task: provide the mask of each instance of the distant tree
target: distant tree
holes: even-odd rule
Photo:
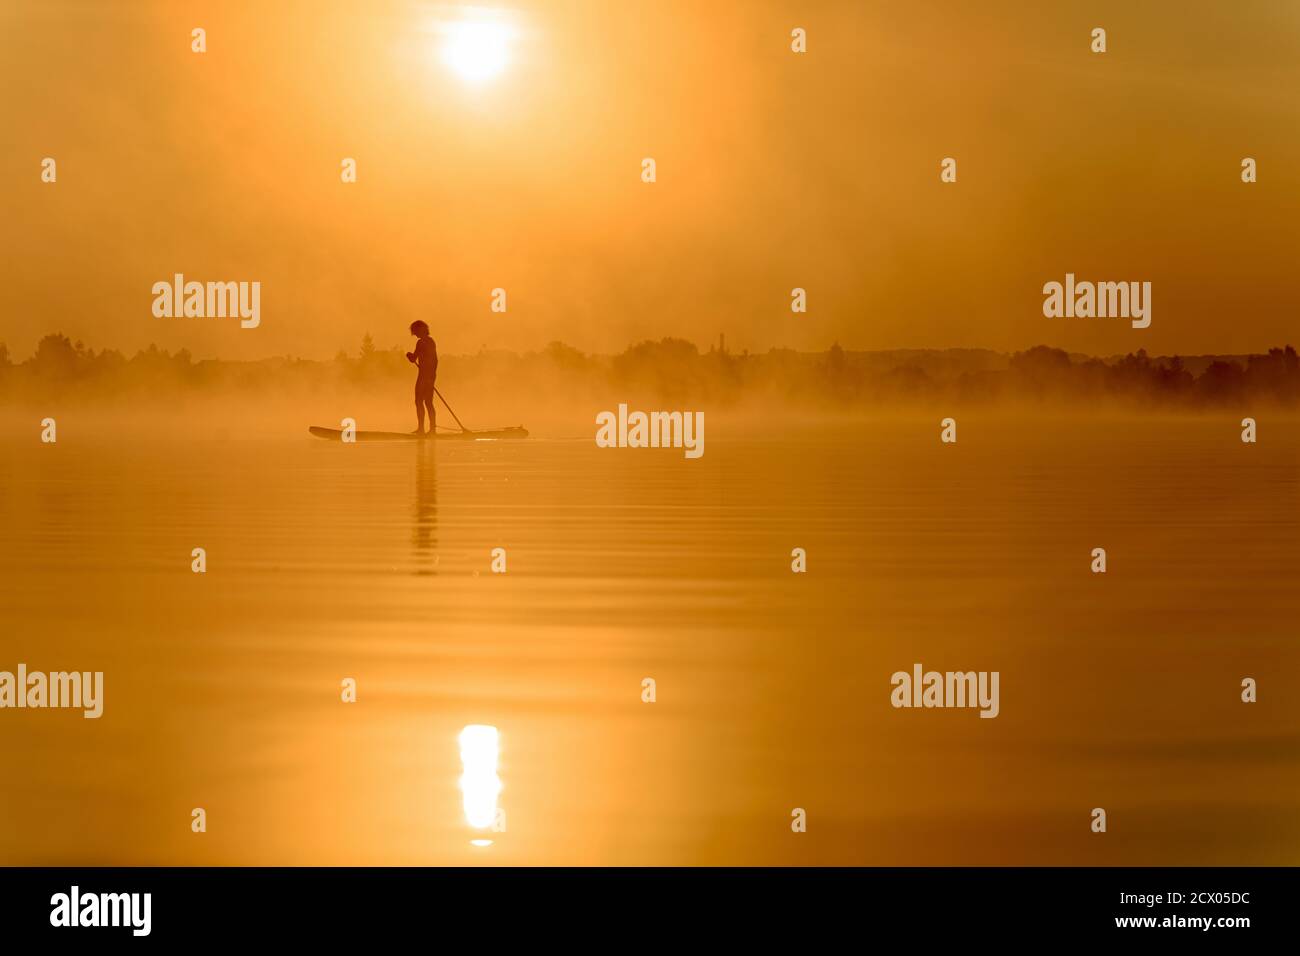
[[[1013,355],[1009,362],[1009,374],[1014,390],[1033,396],[1040,396],[1049,391],[1063,391],[1069,386],[1072,370],[1071,360],[1065,351],[1043,345],[1039,345]]]
[[[630,363],[677,362],[688,361],[699,356],[698,347],[692,342],[680,338],[666,337],[657,341],[646,340],[629,347],[618,357]]]
[[[831,346],[819,362],[819,372],[824,387],[829,394],[840,399],[848,398],[853,391],[852,377],[845,352],[837,340]]]
[[[114,349],[103,349],[95,356],[92,363],[95,374],[102,376],[106,374],[115,373],[122,369],[126,364],[126,360],[122,353]]]
[[[1206,369],[1197,381],[1197,392],[1207,401],[1218,403],[1238,398],[1242,395],[1246,379],[1245,372],[1238,363],[1215,360]]]
[[[37,349],[29,364],[38,377],[65,380],[74,374],[77,364],[78,356],[72,342],[63,334],[55,333],[44,336],[38,343]]]
[[[557,365],[564,368],[580,368],[587,363],[587,356],[577,349],[559,341],[550,341],[543,352],[548,358]]]
[[[1188,393],[1194,386],[1194,380],[1192,375],[1186,371],[1183,360],[1180,356],[1174,355],[1164,366],[1155,369],[1156,383],[1162,400],[1169,401],[1177,400]]]
[[[1057,375],[1068,370],[1071,364],[1068,352],[1043,345],[1039,345],[1013,355],[1009,362],[1010,368],[1027,373],[1036,378],[1043,375]]]
[[[1271,348],[1266,355],[1253,355],[1248,358],[1245,387],[1248,392],[1266,394],[1278,399],[1294,398],[1300,391],[1300,361],[1293,347],[1288,345],[1284,348]]]
[[[647,340],[632,346],[613,359],[612,366],[615,379],[625,384],[639,384],[654,387],[661,397],[670,398],[699,392],[704,380],[697,346],[688,340],[667,337],[657,341]]]

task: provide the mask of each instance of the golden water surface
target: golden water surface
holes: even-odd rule
[[[333,445],[294,429],[258,440],[62,434],[56,446],[6,433],[0,464],[0,670],[103,670],[107,687],[101,720],[64,710],[0,710],[0,862],[11,864],[1294,864],[1300,861],[1300,426],[1266,420],[1258,445],[1242,444],[1234,417],[1061,421],[965,416],[957,445],[940,444],[936,416],[756,438],[710,433],[703,458],[687,461],[679,450],[599,450],[590,439],[479,443]],[[999,670],[1001,711],[892,709],[890,675],[919,661],[929,670]],[[498,728],[504,828],[479,847],[462,805],[459,735],[468,724]],[[1089,573],[1092,548],[1108,549],[1108,573]],[[1092,808],[1107,809],[1108,833],[1090,832]],[[1241,702],[1242,678],[1258,681],[1259,703]],[[794,547],[807,549],[808,573],[790,572]],[[507,573],[491,573],[492,548],[505,548]],[[190,571],[195,547],[207,549],[207,573]],[[191,832],[191,810],[206,810],[207,832]],[[793,809],[807,811],[807,833],[791,832]],[[343,679],[356,680],[357,702],[341,701]],[[642,702],[642,679],[656,681],[656,702]]]

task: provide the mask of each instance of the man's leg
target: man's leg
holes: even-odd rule
[[[415,402],[417,414],[418,426],[415,434],[423,433],[425,416],[424,411],[424,406],[422,402],[422,396],[417,393],[415,397]]]
[[[432,395],[427,395],[424,400],[427,407],[429,422],[429,433],[432,434],[436,431],[436,411]]]

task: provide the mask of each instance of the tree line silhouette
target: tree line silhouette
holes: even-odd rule
[[[1151,357],[1143,350],[1110,359],[1075,355],[1042,345],[1011,354],[975,349],[852,352],[837,345],[816,354],[777,347],[762,353],[730,352],[718,345],[703,351],[686,339],[666,338],[634,344],[618,355],[593,355],[559,342],[526,354],[489,350],[443,357],[439,379],[502,389],[535,388],[544,396],[557,386],[581,394],[652,393],[666,400],[740,401],[756,397],[849,407],[933,399],[1078,404],[1105,402],[1183,408],[1224,406],[1250,399],[1289,405],[1300,403],[1300,357],[1291,345],[1245,356]],[[128,357],[114,349],[93,350],[58,333],[43,336],[31,358],[15,364],[6,346],[0,343],[0,399],[38,399],[54,395],[147,396],[231,388],[251,392],[409,384],[412,373],[401,346],[379,349],[368,333],[354,356],[341,351],[331,362],[283,357],[255,361],[195,360],[185,348],[171,354],[152,345]]]

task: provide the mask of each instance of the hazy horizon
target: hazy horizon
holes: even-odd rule
[[[529,348],[513,347],[508,344],[491,347],[484,344],[454,353],[439,346],[439,354],[444,358],[468,358],[488,352],[522,357],[545,352],[554,345],[575,349],[591,358],[612,358],[641,346],[670,341],[685,342],[695,347],[701,355],[720,349],[733,356],[759,356],[788,350],[803,355],[822,355],[838,347],[848,354],[875,355],[918,353],[986,353],[1007,358],[1036,349],[1057,348],[1041,340],[1016,349],[999,349],[980,345],[937,347],[851,348],[836,340],[823,345],[798,348],[773,343],[764,347],[733,347],[732,341],[673,335],[630,340],[607,351],[582,349],[574,343],[557,338]],[[70,335],[57,328],[35,336],[27,354],[16,353],[8,341],[0,339],[10,362],[17,366],[34,358],[41,338],[61,336],[93,352],[116,351],[128,358],[153,348],[175,355],[182,350],[189,352],[192,362],[257,363],[281,360],[328,362],[341,356],[354,357],[360,352],[360,342],[342,343],[328,355],[285,352],[231,356],[198,353],[184,345],[170,350],[154,339],[130,349],[120,349]],[[1238,352],[1217,351],[1193,352],[1154,352],[1139,344],[1125,351],[1100,353],[1063,349],[1072,359],[1093,359],[1109,363],[1143,351],[1154,361],[1173,359],[1238,359],[1267,355],[1271,350],[1293,347],[1291,340],[1281,340],[1257,349]],[[367,331],[362,332],[362,340],[369,334],[375,351],[403,353],[409,350],[411,335],[388,343]],[[1300,341],[1299,332],[1293,338]]]

